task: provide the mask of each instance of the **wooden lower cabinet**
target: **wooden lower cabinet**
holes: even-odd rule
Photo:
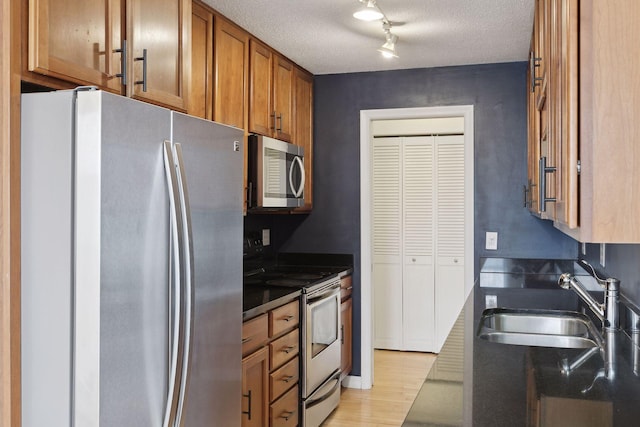
[[[341,320],[342,324],[341,327],[342,331],[341,360],[341,378],[343,378],[351,372],[352,366],[352,298],[349,298],[341,302]]]
[[[294,427],[299,424],[299,408],[300,404],[299,383],[300,361],[299,300],[294,300],[243,323],[243,383],[242,427],[258,426],[269,427],[279,426]]]
[[[353,354],[352,350],[353,326],[352,327],[353,321],[352,288],[352,276],[346,276],[341,279],[341,379],[347,376],[352,371],[352,362]]]
[[[264,347],[244,358],[242,362],[242,391],[243,395],[242,406],[242,427],[266,427],[268,419],[268,409],[267,404],[269,384],[268,383],[268,348]]]
[[[299,413],[298,409],[299,407],[299,398],[298,400],[299,393],[298,386],[295,386],[275,402],[270,405],[270,417],[271,427],[294,427],[298,425]]]

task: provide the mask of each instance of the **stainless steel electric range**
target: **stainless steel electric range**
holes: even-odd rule
[[[300,377],[301,381],[301,422],[303,427],[318,427],[338,405],[340,397],[340,375],[341,357],[340,280],[339,273],[344,271],[344,267],[333,267],[298,264],[269,263],[264,261],[260,255],[263,250],[260,239],[256,239],[248,246],[245,240],[245,262],[244,285],[252,287],[295,288],[301,291],[300,317],[301,321],[300,347],[301,351]]]

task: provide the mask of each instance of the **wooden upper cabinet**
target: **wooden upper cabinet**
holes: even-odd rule
[[[121,79],[115,75],[120,73],[121,54],[114,51],[121,48],[123,38],[121,22],[122,5],[120,0],[30,0],[29,5],[28,48],[28,70],[81,85],[97,85],[104,89],[118,93],[122,91]]]
[[[128,65],[129,75],[126,94],[135,98],[172,107],[186,112],[189,75],[187,66],[190,66],[191,14],[191,0],[127,0],[127,37],[130,41],[128,48]]]
[[[294,111],[294,68],[293,64],[261,43],[252,39],[250,43],[250,83],[249,106],[249,131],[289,142],[293,141]]]
[[[294,91],[294,122],[293,126],[294,132],[293,139],[293,143],[304,148],[305,185],[304,188],[304,205],[292,211],[301,213],[311,211],[313,204],[313,76],[298,68],[295,68]]]
[[[276,54],[273,59],[273,113],[275,116],[275,128],[273,134],[275,138],[291,142],[292,140],[294,92],[294,68],[292,64],[282,57]]]
[[[250,42],[250,69],[249,78],[250,82],[249,101],[249,132],[256,133],[268,136],[272,136],[272,132],[274,128],[274,118],[272,107],[272,72],[273,68],[272,63],[273,53],[269,48],[258,42],[252,39]]]
[[[191,115],[210,120],[213,118],[213,40],[214,17],[213,13],[195,1],[192,5],[192,32],[191,67],[190,66],[191,80],[191,87],[188,100],[189,101],[187,112]]]
[[[189,76],[185,66],[190,65],[191,0],[30,0],[29,5],[28,40],[28,70],[57,79],[82,85],[94,85],[102,89],[185,111]],[[146,69],[146,92],[143,87],[145,65]],[[146,61],[141,60],[146,49]],[[126,55],[122,52],[126,42]],[[45,80],[39,84],[48,85]],[[126,59],[126,68],[122,66]]]
[[[245,31],[219,16],[215,16],[214,49],[214,104],[214,120],[218,122],[244,129],[246,129],[248,72],[249,68],[249,35]]]

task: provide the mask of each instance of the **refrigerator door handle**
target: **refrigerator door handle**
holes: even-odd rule
[[[177,161],[177,168],[178,186],[180,197],[180,204],[183,234],[184,238],[183,242],[185,267],[184,269],[185,273],[183,285],[183,297],[185,310],[182,317],[184,330],[183,341],[184,352],[181,361],[181,381],[179,395],[179,400],[176,426],[182,426],[181,418],[186,399],[187,384],[190,372],[191,357],[192,351],[192,335],[194,320],[194,277],[192,227],[191,214],[186,176],[183,157],[182,148],[180,143],[174,143],[174,154]]]
[[[183,271],[181,260],[183,256],[183,239],[182,230],[179,226],[182,222],[182,213],[178,206],[179,195],[178,182],[176,174],[176,166],[173,155],[170,141],[165,141],[163,146],[165,170],[167,182],[170,207],[171,229],[171,274],[169,296],[170,305],[169,340],[169,357],[168,390],[164,416],[163,427],[173,427],[176,421],[178,405],[178,391],[180,387],[178,373],[178,359],[182,352],[180,336],[181,328],[181,309],[182,299],[181,294]]]

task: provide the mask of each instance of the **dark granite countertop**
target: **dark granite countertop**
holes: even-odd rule
[[[487,295],[496,295],[499,307],[579,310],[580,302],[574,292],[562,290],[551,280],[545,284],[537,278],[532,286],[489,287],[485,285],[499,279],[493,278],[477,281],[427,378],[418,394],[404,423],[404,427],[435,426],[511,427],[533,425],[536,418],[545,420],[539,425],[554,426],[640,426],[640,346],[640,335],[621,330],[610,335],[608,344],[614,352],[608,378],[603,376],[605,365],[603,353],[597,352],[567,376],[561,373],[559,365],[564,360],[575,361],[585,350],[519,346],[488,342],[476,337],[477,326],[485,305]]]

